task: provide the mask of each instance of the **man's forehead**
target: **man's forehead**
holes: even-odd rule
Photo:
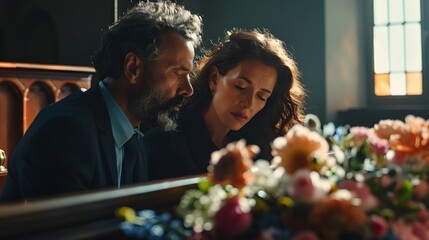
[[[155,61],[162,61],[166,65],[170,67],[174,67],[181,68],[189,70],[192,70],[194,57],[195,55],[193,46],[191,41],[184,38],[177,33],[173,33],[165,36],[162,43],[159,54]]]
[[[169,31],[162,34],[161,39],[160,49],[163,50],[179,48],[185,48],[192,49],[193,52],[194,47],[192,41],[186,38],[179,33],[173,31]]]

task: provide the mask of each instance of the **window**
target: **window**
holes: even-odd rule
[[[425,80],[425,73],[427,70],[424,66],[424,38],[423,36],[425,32],[424,11],[429,11],[424,6],[429,1],[425,0],[372,0],[373,17],[372,27],[373,71],[372,77],[373,81],[370,87],[372,93],[370,102],[398,105],[417,104],[423,105],[425,99],[429,99],[429,94],[427,86],[428,79]]]

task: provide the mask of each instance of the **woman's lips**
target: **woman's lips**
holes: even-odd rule
[[[231,114],[236,118],[237,118],[241,120],[246,120],[248,119],[248,115],[247,117],[246,115],[241,113],[242,112],[232,112]]]

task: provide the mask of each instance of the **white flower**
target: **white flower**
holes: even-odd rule
[[[335,133],[335,127],[334,123],[330,122],[330,123],[323,125],[323,132],[322,130],[323,136],[333,136]]]
[[[226,192],[221,185],[215,185],[210,188],[206,194],[204,194],[198,190],[190,190],[186,192],[181,201],[179,210],[181,215],[184,216],[184,222],[185,226],[192,227],[194,231],[198,232],[211,230],[213,226],[213,218],[214,214],[218,211],[223,204],[227,197],[227,193]]]
[[[255,179],[253,186],[256,188],[255,191],[262,190],[270,194],[275,195],[279,194],[279,190],[281,190],[280,184],[284,181],[284,178],[288,178],[288,176],[285,172],[284,168],[280,167],[274,169],[267,161],[263,160],[257,160],[251,170],[254,173]],[[281,191],[280,194],[284,193],[284,191]]]

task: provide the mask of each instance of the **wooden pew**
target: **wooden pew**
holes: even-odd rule
[[[0,171],[0,192],[2,191],[3,187],[3,186],[5,183],[7,175],[7,171]]]
[[[85,90],[89,88],[95,70],[91,67],[58,65],[39,64],[0,62],[0,149],[4,150],[7,157],[9,156],[32,122],[41,109],[50,104],[60,100],[77,90]],[[5,179],[7,175],[7,171],[0,171],[0,191],[2,190]],[[7,167],[7,160],[2,166]]]
[[[10,156],[12,151],[40,110],[47,105],[60,100],[76,90],[84,90],[89,88],[92,76],[96,72],[92,67],[59,65],[37,64],[0,62],[0,148],[6,152],[6,156]],[[7,161],[5,165],[7,168]]]
[[[161,211],[170,209],[177,204],[184,192],[189,189],[195,188],[201,176],[192,176],[188,178],[180,178],[154,182],[143,184],[133,185],[120,189],[111,189],[75,194],[64,195],[60,197],[30,201],[23,203],[16,203],[0,205],[0,239],[121,239],[125,238],[119,228],[119,224],[122,220],[115,216],[115,210],[120,207],[125,206],[133,208],[137,210],[148,209],[159,210]]]

